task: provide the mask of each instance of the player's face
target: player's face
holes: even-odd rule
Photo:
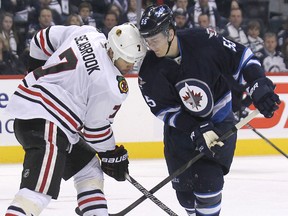
[[[127,74],[128,72],[132,71],[134,64],[135,63],[131,63],[126,61],[121,58],[120,58],[116,60],[115,60],[114,64],[118,69],[121,73],[123,75]]]
[[[162,32],[160,33],[159,33],[154,36],[146,38],[145,39],[150,50],[154,51],[157,57],[161,57],[165,56],[168,48],[168,41],[167,36],[165,36]]]

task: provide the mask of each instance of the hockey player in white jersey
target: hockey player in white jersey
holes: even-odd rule
[[[38,32],[31,41],[30,56],[30,67],[31,71],[21,82],[12,97],[6,110],[15,117],[14,128],[15,136],[25,151],[25,156],[20,189],[7,210],[6,215],[28,216],[38,216],[52,199],[57,199],[62,178],[66,180],[73,176],[77,195],[78,206],[85,216],[91,215],[108,216],[107,203],[103,190],[103,172],[119,181],[125,181],[125,172],[128,172],[128,157],[126,149],[122,146],[116,146],[111,126],[114,117],[128,93],[128,85],[123,75],[132,69],[134,64],[144,57],[146,50],[142,43],[138,29],[133,24],[128,23],[114,27],[110,32],[107,39],[93,27],[85,26],[52,26]],[[96,151],[101,161],[95,155]]]

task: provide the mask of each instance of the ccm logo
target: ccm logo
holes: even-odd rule
[[[261,129],[272,128],[276,126],[280,121],[282,122],[284,121],[285,123],[283,128],[288,128],[288,119],[287,112],[283,112],[286,110],[287,110],[286,105],[286,103],[288,103],[287,97],[288,93],[288,84],[286,83],[277,83],[276,86],[275,92],[277,93],[282,100],[281,99],[281,104],[279,105],[279,109],[274,113],[273,117],[268,119],[262,116],[262,115],[252,120],[250,123],[253,127]],[[250,106],[250,109],[253,110],[256,108],[254,106]],[[247,127],[243,127],[242,129],[247,129]]]
[[[119,157],[113,158],[104,158],[100,159],[103,161],[101,162],[108,163],[119,163],[123,161],[127,160],[128,156],[128,154],[126,154],[124,155]]]

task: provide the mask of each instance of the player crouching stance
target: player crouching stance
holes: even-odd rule
[[[25,151],[25,155],[20,189],[6,212],[6,216],[16,215],[21,216],[28,215],[38,216],[52,199],[57,199],[62,178],[66,180],[73,176],[77,195],[78,205],[84,216],[94,215],[101,216],[108,216],[107,203],[103,190],[103,172],[119,181],[125,181],[125,174],[128,170],[128,155],[126,149],[122,146],[116,146],[111,125],[116,114],[128,93],[128,85],[123,75],[132,69],[134,64],[142,59],[146,53],[138,29],[132,24],[127,23],[113,28],[109,34],[108,40],[94,28],[89,26],[52,26],[38,32],[32,40],[30,48],[30,72],[22,81],[13,95],[7,109],[15,117],[14,128],[15,136]],[[97,151],[101,162],[95,155]]]
[[[147,53],[140,68],[138,83],[144,98],[152,113],[164,122],[164,152],[169,174],[173,173],[201,152],[204,152],[205,156],[199,160],[183,173],[173,180],[172,184],[179,202],[185,209],[190,216],[219,216],[221,208],[221,196],[224,183],[224,177],[229,171],[233,158],[236,140],[236,133],[222,142],[215,141],[235,125],[232,110],[232,97],[230,87],[230,82],[241,83],[244,79],[249,86],[248,90],[254,104],[265,117],[272,117],[280,102],[279,97],[273,92],[274,84],[266,77],[260,64],[251,51],[242,45],[229,40],[219,35],[213,29],[186,29],[182,31],[175,32],[172,19],[172,12],[167,5],[147,7],[140,20],[140,33],[145,39],[150,49]]]

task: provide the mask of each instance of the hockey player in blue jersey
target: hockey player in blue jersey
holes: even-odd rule
[[[144,38],[150,50],[146,55],[140,69],[138,83],[144,99],[154,115],[164,121],[164,153],[169,173],[172,173],[200,152],[204,152],[205,156],[199,160],[183,173],[172,181],[179,202],[185,209],[188,215],[215,216],[220,214],[222,193],[224,182],[224,177],[229,171],[233,158],[237,136],[236,133],[222,142],[213,142],[235,124],[232,110],[232,101],[231,86],[247,83],[247,90],[254,104],[265,117],[270,118],[277,109],[280,102],[279,97],[274,92],[274,84],[266,77],[260,64],[253,54],[251,50],[238,43],[229,40],[219,35],[212,29],[187,29],[175,32],[172,20],[172,12],[167,5],[149,6],[144,12],[140,20],[140,33]]]

